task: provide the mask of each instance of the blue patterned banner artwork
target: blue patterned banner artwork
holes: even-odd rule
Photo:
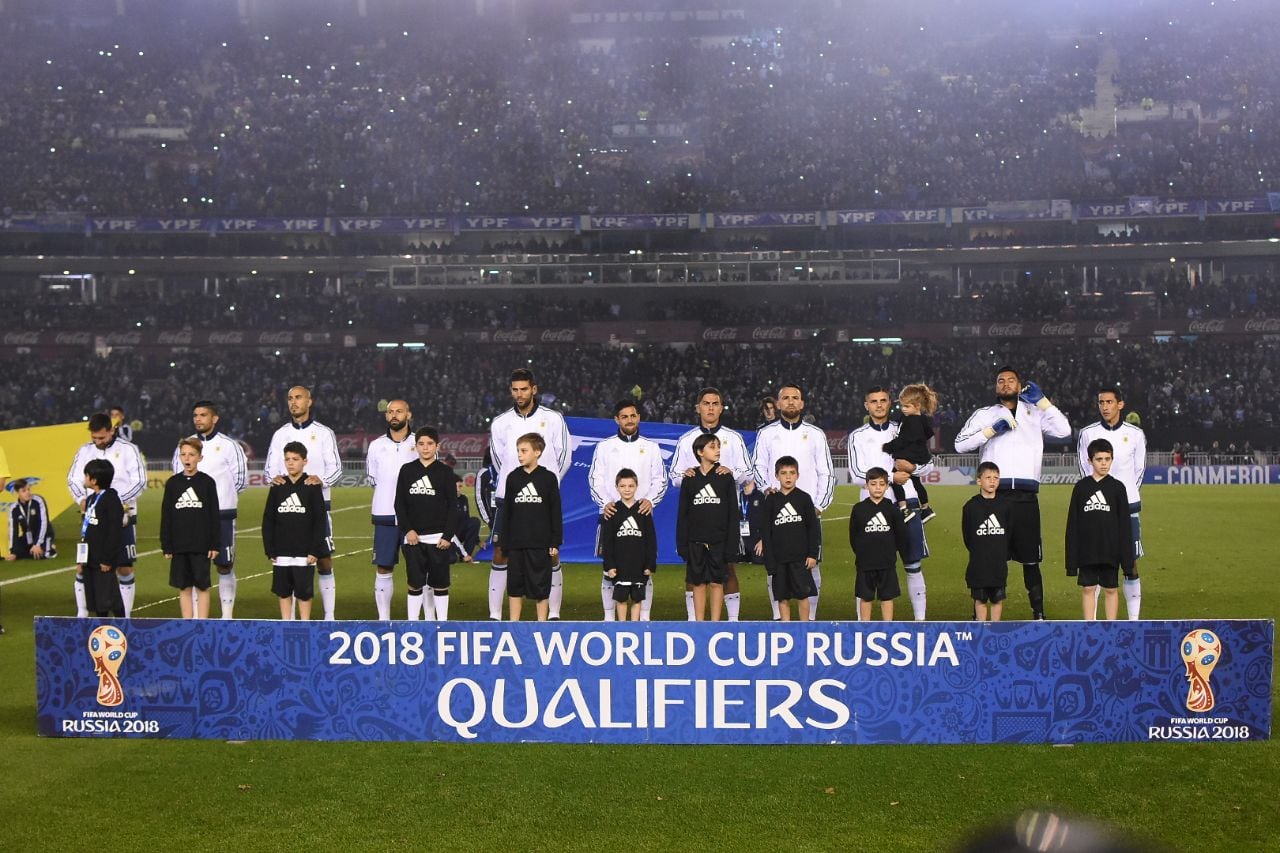
[[[554,624],[104,620],[40,617],[36,621],[38,731],[47,736],[404,741],[676,743],[1070,743],[1171,740],[1230,741],[1269,738],[1274,623],[1268,619],[1110,623],[735,623]]]

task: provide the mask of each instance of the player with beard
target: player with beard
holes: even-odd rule
[[[418,458],[410,424],[412,417],[410,406],[405,400],[396,398],[388,402],[385,414],[387,432],[369,444],[366,461],[366,476],[372,486],[373,563],[376,567],[374,594],[379,620],[391,619],[391,604],[394,592],[394,569],[398,562],[401,537],[395,510],[397,479],[403,466]],[[425,587],[427,614],[434,614],[431,587]]]
[[[1015,368],[1004,366],[997,371],[995,385],[997,403],[974,411],[957,436],[955,446],[958,453],[980,452],[980,462],[992,462],[998,467],[1001,475],[998,492],[1009,504],[1013,531],[1011,538],[1012,558],[1023,565],[1024,584],[1028,592],[1033,619],[1044,620],[1043,582],[1040,567],[1043,552],[1038,497],[1044,448],[1044,436],[1062,439],[1070,437],[1071,429],[1065,416],[1045,395],[1035,382],[1023,383]]]

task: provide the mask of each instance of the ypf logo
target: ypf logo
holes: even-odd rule
[[[1218,663],[1221,656],[1221,641],[1215,633],[1206,629],[1195,629],[1185,636],[1181,645],[1181,654],[1186,667],[1186,677],[1189,683],[1186,705],[1189,710],[1196,713],[1204,713],[1213,709],[1216,703],[1210,681],[1211,673]]]
[[[94,662],[95,673],[100,679],[96,698],[99,704],[106,707],[116,707],[124,702],[124,692],[117,674],[127,653],[128,643],[126,635],[118,628],[108,625],[98,626],[90,635],[88,642],[88,651]]]

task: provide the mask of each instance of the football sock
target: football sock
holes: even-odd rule
[[[218,573],[218,588],[221,607],[221,619],[232,619],[237,589],[237,578],[235,572],[232,570],[226,573]]]
[[[86,590],[84,583],[83,576],[78,573],[74,583],[74,591],[76,607],[77,608],[76,615],[79,618],[88,618]]]
[[[119,582],[121,598],[123,603],[125,618],[129,618],[134,604],[136,592],[135,581],[134,575],[132,573],[126,576],[119,576]]]
[[[494,563],[491,568],[489,580],[489,619],[494,620],[502,620],[502,606],[507,586],[507,566]]]
[[[560,564],[556,564],[552,568],[550,593],[548,602],[548,620],[560,620],[560,613],[564,595],[563,582],[563,575]]]
[[[379,620],[386,621],[391,620],[391,605],[394,588],[394,576],[390,574],[375,573],[374,588],[374,597]]]
[[[1123,591],[1126,604],[1127,617],[1129,621],[1136,621],[1140,620],[1141,590],[1141,578],[1123,580]]]
[[[325,620],[335,620],[334,612],[336,600],[336,577],[331,571],[329,574],[320,574],[317,583],[321,596]]]
[[[926,585],[924,577],[917,565],[914,571],[907,571],[906,576],[907,588],[915,621],[924,621],[926,617]]]
[[[687,613],[687,621],[695,621],[694,602],[694,594],[692,590],[686,590],[685,594],[685,598]]]
[[[650,617],[653,598],[653,582],[651,576],[646,582],[645,596],[641,608],[641,621],[650,621]]]
[[[423,595],[422,591],[409,591],[407,597],[407,619],[411,621],[421,620],[423,607]]]
[[[445,621],[448,619],[449,599],[448,588],[441,590],[433,590],[434,610],[436,621]]]
[[[817,592],[814,596],[809,597],[810,610],[809,617],[809,621],[816,621],[816,617],[818,608],[818,604],[822,583],[820,566],[815,566],[812,572]]]
[[[606,576],[602,577],[601,592],[601,598],[604,615],[604,622],[616,621],[616,606],[613,598],[614,584],[613,580]]]
[[[423,618],[428,621],[431,621],[435,612],[435,592],[430,586],[426,586],[422,592],[423,598]]]
[[[765,579],[765,583],[769,602],[771,608],[773,621],[780,621],[780,611],[779,606],[774,594],[772,583],[772,579],[766,572]]]
[[[728,621],[733,622],[739,621],[741,593],[732,593],[724,595],[724,603],[727,614]]]
[[[855,621],[861,621],[861,607],[862,599],[855,596],[855,613],[854,617]]]
[[[1094,618],[1097,619],[1098,608],[1102,593],[1102,589],[1100,585],[1094,587]]]

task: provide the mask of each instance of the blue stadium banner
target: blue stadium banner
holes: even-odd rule
[[[1261,740],[1270,735],[1274,621],[1262,620],[1138,622],[872,623],[504,623],[104,620],[40,617],[35,624],[38,732],[45,736],[391,741],[740,744],[1051,743]]]
[[[914,224],[945,222],[945,208],[918,208],[916,209],[854,209],[829,211],[829,224],[842,226],[847,225],[897,224],[909,223]]]
[[[1162,466],[1145,468],[1143,484],[1196,485],[1271,485],[1280,484],[1280,465],[1269,465],[1250,464],[1242,465]]]

